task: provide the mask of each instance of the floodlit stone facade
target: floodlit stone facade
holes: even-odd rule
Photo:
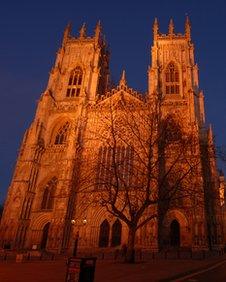
[[[221,248],[223,244],[222,214],[220,204],[218,173],[214,156],[214,147],[211,127],[207,127],[205,123],[204,100],[203,92],[199,89],[198,68],[194,58],[194,46],[191,39],[189,18],[185,23],[185,34],[175,34],[173,20],[170,21],[168,34],[161,34],[156,19],[153,28],[153,43],[151,51],[152,62],[148,70],[148,90],[146,94],[139,93],[128,87],[124,71],[118,86],[111,86],[109,68],[109,52],[99,22],[92,37],[87,36],[85,24],[80,30],[78,37],[71,36],[71,25],[65,29],[62,44],[57,53],[55,64],[51,71],[46,91],[41,95],[34,120],[24,134],[14,173],[5,203],[0,232],[1,246],[23,249],[39,248],[56,252],[71,251],[75,239],[79,231],[79,248],[92,249],[117,247],[127,243],[128,229],[124,221],[108,213],[104,207],[93,201],[95,192],[88,190],[85,198],[78,192],[85,183],[90,182],[91,186],[95,170],[91,174],[89,181],[82,181],[82,177],[88,172],[95,155],[103,159],[107,151],[100,151],[101,142],[97,137],[97,131],[101,132],[103,117],[111,114],[107,105],[112,104],[117,105],[120,112],[120,103],[131,104],[137,114],[144,109],[148,99],[157,95],[162,98],[162,112],[164,116],[170,115],[174,117],[185,133],[192,133],[198,141],[194,146],[200,162],[195,168],[199,173],[194,177],[189,175],[190,186],[195,185],[198,191],[201,204],[192,208],[190,199],[172,204],[161,217],[150,221],[136,232],[135,246],[151,250],[156,250],[166,247],[183,247],[197,249]],[[131,159],[132,153],[121,148],[120,157]]]

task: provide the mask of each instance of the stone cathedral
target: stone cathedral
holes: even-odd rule
[[[195,183],[202,193],[200,197],[203,204],[188,211],[186,202],[169,206],[161,220],[157,219],[149,222],[136,232],[135,247],[158,251],[166,246],[188,248],[195,250],[220,249],[223,245],[224,239],[219,191],[219,178],[215,158],[211,155],[214,151],[213,135],[211,126],[205,124],[204,96],[199,87],[198,67],[194,57],[194,46],[191,39],[191,25],[186,17],[184,34],[174,32],[174,22],[170,20],[167,34],[161,34],[158,23],[156,18],[153,27],[153,44],[151,48],[151,64],[148,69],[148,89],[145,94],[137,92],[128,86],[124,70],[117,86],[111,84],[109,66],[109,52],[99,21],[92,36],[87,36],[85,24],[81,27],[78,36],[72,36],[70,24],[65,29],[61,46],[57,53],[55,63],[50,73],[47,87],[39,99],[34,119],[24,135],[19,152],[12,180],[8,192],[0,228],[0,246],[15,249],[41,249],[59,253],[72,251],[75,238],[79,233],[79,248],[86,250],[108,249],[122,246],[127,243],[128,229],[124,221],[107,212],[102,206],[92,205],[93,192],[86,196],[90,205],[78,205],[83,202],[76,189],[82,183],[81,178],[89,164],[89,157],[86,164],[82,163],[83,153],[87,146],[91,146],[93,151],[98,151],[100,157],[104,158],[108,151],[100,148],[97,141],[90,145],[82,141],[91,135],[90,128],[101,128],[103,117],[95,118],[100,108],[105,108],[105,114],[108,115],[105,105],[126,100],[137,112],[144,107],[148,97],[161,94],[163,101],[163,111],[165,115],[176,116],[180,125],[197,136],[199,143],[196,147],[200,161],[197,170],[200,172],[195,181],[190,175],[189,184]],[[127,151],[122,148],[118,152],[121,159],[133,156],[131,149]],[[99,169],[99,174],[105,173]]]

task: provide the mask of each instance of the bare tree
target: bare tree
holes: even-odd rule
[[[200,175],[201,171],[198,135],[198,130],[196,126],[185,127],[181,116],[165,114],[163,108],[163,101],[156,96],[145,101],[136,98],[132,104],[125,94],[119,99],[108,99],[90,109],[89,123],[86,128],[86,134],[83,157],[86,168],[81,170],[80,181],[80,204],[83,203],[83,207],[95,203],[105,208],[107,212],[125,222],[128,227],[128,238],[126,262],[134,262],[134,252],[136,231],[156,217],[160,222],[169,208],[173,206],[183,205],[183,208],[193,208],[203,202],[202,188],[200,186]]]

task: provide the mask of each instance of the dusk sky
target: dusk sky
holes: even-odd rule
[[[195,44],[195,57],[199,67],[200,81],[200,88],[204,90],[207,123],[212,123],[217,145],[226,145],[226,9],[226,1],[221,0],[175,0],[167,1],[159,0],[153,1],[149,0],[131,1],[127,0],[99,1],[93,1],[89,0],[83,1],[74,0],[60,1],[41,0],[37,1],[11,1],[1,3],[0,22],[1,49],[0,56],[0,94],[1,98],[0,111],[0,202],[4,201],[7,189],[10,182],[21,140],[25,130],[32,121],[40,94],[45,90],[49,72],[55,60],[55,55],[61,43],[63,31],[67,23],[71,21],[73,25],[73,34],[77,35],[82,23],[87,22],[87,34],[92,35],[97,21],[101,21],[106,39],[110,46],[111,54],[111,74],[113,81],[118,82],[122,69],[126,69],[126,75],[129,86],[144,93],[147,89],[147,70],[150,63],[150,49],[152,42],[152,25],[155,17],[159,19],[160,31],[166,34],[170,17],[174,18],[175,32],[184,32],[185,14],[189,15],[192,26],[192,40]],[[226,172],[226,164],[220,164],[222,169]]]

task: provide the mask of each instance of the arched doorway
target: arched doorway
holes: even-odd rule
[[[49,222],[46,224],[45,225],[43,229],[42,238],[40,246],[40,249],[45,249],[47,244],[48,236],[49,229],[50,225],[50,222]]]
[[[179,247],[180,245],[180,225],[176,219],[175,219],[171,222],[170,227],[170,245],[173,247]]]
[[[121,233],[122,227],[121,222],[117,219],[114,223],[112,227],[112,233],[111,246],[113,247],[117,246],[121,244]]]
[[[100,227],[99,240],[99,247],[108,247],[109,237],[110,226],[107,220],[106,219],[101,223]]]

